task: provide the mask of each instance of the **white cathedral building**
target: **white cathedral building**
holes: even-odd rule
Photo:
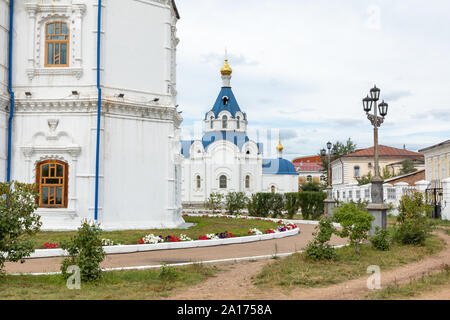
[[[274,159],[263,159],[263,144],[251,141],[247,135],[247,128],[248,122],[246,113],[241,110],[230,86],[232,70],[225,59],[225,66],[221,69],[222,81],[222,87],[212,109],[207,112],[204,119],[205,131],[201,140],[183,140],[181,153],[184,157],[182,164],[182,203],[187,206],[202,206],[213,191],[225,194],[229,192],[243,192],[249,196],[254,193],[261,192],[273,192],[282,193],[298,191],[298,175],[293,164],[288,160],[282,158],[282,146],[280,141],[277,146],[278,158]]]
[[[181,181],[180,126],[182,119],[176,106],[176,48],[178,43],[176,23],[179,17],[174,0],[2,0],[0,4],[0,181],[17,181],[37,184],[40,192],[38,213],[46,230],[72,230],[77,228],[83,218],[96,219],[104,229],[169,228],[184,224],[181,213]]]

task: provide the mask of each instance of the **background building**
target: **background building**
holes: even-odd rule
[[[184,157],[182,170],[183,174],[182,185],[182,200],[184,205],[188,206],[203,205],[211,193],[218,192],[225,194],[229,192],[244,192],[248,195],[258,192],[294,192],[298,190],[298,175],[292,163],[281,156],[283,148],[280,141],[277,148],[279,156],[275,159],[264,159],[262,145],[249,139],[247,135],[247,127],[248,123],[246,113],[242,112],[232,91],[230,83],[232,71],[225,59],[225,64],[221,71],[223,85],[212,109],[206,113],[204,119],[205,131],[201,140],[190,140],[182,141],[182,153]]]
[[[179,16],[174,2],[169,0],[150,1],[104,1],[102,6],[101,35],[100,47],[97,46],[98,26],[98,1],[90,0],[29,0],[15,1],[12,50],[13,64],[7,69],[4,58],[8,56],[8,1],[0,1],[1,81],[0,141],[1,181],[5,180],[7,123],[11,102],[4,79],[9,71],[12,76],[12,89],[15,95],[15,110],[12,125],[11,179],[23,182],[38,183],[41,193],[38,212],[42,217],[43,229],[76,229],[83,218],[94,219],[95,201],[98,93],[97,83],[100,79],[101,97],[98,219],[104,229],[175,227],[185,223],[181,217],[181,165],[179,126],[182,120],[176,108],[176,49],[177,45],[176,26]],[[97,56],[100,52],[100,78],[97,77]]]
[[[374,175],[374,147],[363,149],[361,149],[332,161],[331,165],[332,175],[332,184],[333,188],[358,183],[357,178],[364,176],[371,172],[372,176]],[[379,146],[379,156],[380,174],[382,174],[384,169],[388,167],[390,174],[400,175],[400,167],[392,166],[405,160],[409,160],[416,164],[415,168],[419,170],[424,169],[423,160],[423,155],[417,152],[380,145]]]
[[[430,181],[437,180],[443,180],[450,177],[450,139],[443,142],[420,150],[418,151],[424,154],[425,160],[426,180]]]
[[[326,183],[326,172],[322,166],[322,161],[320,156],[307,156],[305,157],[300,157],[296,158],[292,161],[294,165],[299,176],[299,184],[304,184],[302,183],[309,182]]]

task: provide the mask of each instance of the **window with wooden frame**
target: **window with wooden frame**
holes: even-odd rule
[[[37,163],[36,167],[36,183],[38,186],[40,196],[38,200],[38,206],[45,208],[67,208],[68,200],[68,164],[58,160],[48,160]]]
[[[250,188],[250,177],[248,174],[245,178],[245,188],[248,189]]]
[[[196,188],[199,189],[201,188],[201,178],[198,174],[196,177]]]
[[[45,26],[45,67],[69,67],[69,28],[67,23],[60,21],[54,21],[48,22]]]

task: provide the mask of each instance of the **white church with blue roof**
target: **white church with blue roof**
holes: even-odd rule
[[[246,113],[241,111],[230,85],[232,70],[225,59],[225,64],[221,71],[223,85],[212,109],[206,113],[204,120],[205,124],[205,131],[201,140],[187,140],[181,141],[182,148],[181,152],[184,158],[182,162],[182,201],[184,205],[189,206],[202,205],[208,198],[211,193],[216,192],[225,194],[229,192],[243,192],[249,195],[259,192],[273,192],[282,193],[298,191],[298,175],[293,164],[289,161],[281,157],[283,148],[280,141],[277,147],[278,159],[264,159],[262,144],[250,140],[247,135],[247,127],[248,123]]]

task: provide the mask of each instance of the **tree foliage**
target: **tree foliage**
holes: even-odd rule
[[[303,191],[299,193],[299,202],[301,209],[303,219],[318,219],[324,211],[324,201],[326,197],[326,192],[308,191]]]
[[[105,253],[101,244],[101,239],[100,235],[102,231],[97,223],[91,223],[87,220],[83,220],[81,226],[78,230],[75,236],[74,236],[68,241],[61,244],[62,248],[68,251],[69,256],[62,261],[61,270],[64,278],[67,278],[71,275],[67,272],[68,266],[75,265],[80,268],[81,278],[82,281],[92,281],[101,277],[101,272],[100,263],[105,259]]]
[[[37,189],[34,184],[27,184],[16,182],[0,183],[0,272],[3,272],[4,264],[6,261],[17,262],[25,262],[24,258],[28,256],[34,251],[32,241],[23,239],[26,236],[30,236],[38,232],[41,226],[40,217],[34,213],[37,208],[37,204],[36,199],[38,195]]]
[[[349,137],[345,143],[338,141],[334,142],[331,151],[331,161],[333,161],[338,158],[349,154],[355,152],[356,148],[356,144],[350,139]],[[321,157],[323,170],[326,171],[328,170],[328,156],[323,156],[319,153]]]
[[[412,160],[407,160],[409,159],[402,161],[402,166],[400,170],[400,175],[408,174],[409,173],[415,172],[417,171],[417,167],[416,169],[414,163]]]
[[[332,259],[336,257],[335,249],[329,244],[332,234],[336,232],[336,230],[334,227],[330,218],[322,218],[319,223],[318,228],[319,230],[314,233],[314,239],[307,244],[305,251],[306,256],[310,259],[319,260],[324,259],[328,260]]]
[[[359,254],[359,246],[362,241],[368,238],[368,233],[371,229],[371,225],[374,217],[366,211],[360,209],[357,204],[353,203],[346,203],[341,206],[336,208],[334,212],[333,219],[337,222],[342,226],[342,230],[336,232],[342,237],[348,237],[352,245],[354,245],[356,255]]]
[[[213,211],[213,212],[221,208],[223,203],[224,195],[220,193],[211,193],[209,197],[205,203],[205,207]]]
[[[292,192],[290,193],[286,193],[284,194],[285,200],[285,208],[287,212],[287,218],[292,219],[296,213],[297,213],[300,206],[299,192]]]
[[[245,194],[244,192],[230,192],[226,195],[225,200],[225,207],[228,213],[232,215],[241,213],[240,212],[240,210],[244,209],[246,207],[248,199]]]

